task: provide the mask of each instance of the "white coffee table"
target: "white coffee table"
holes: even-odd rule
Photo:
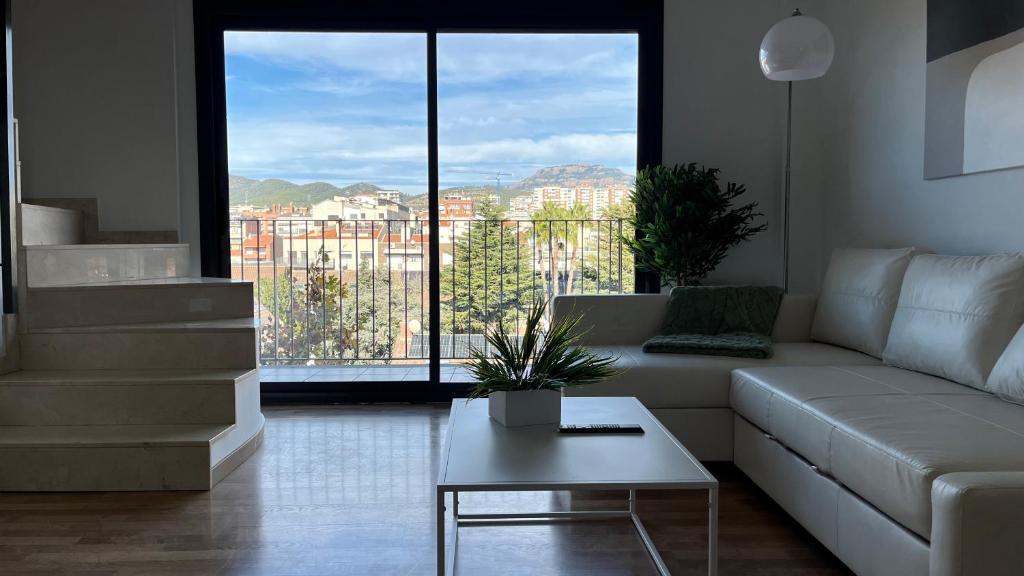
[[[459,527],[477,523],[497,524],[523,522],[624,518],[631,520],[660,574],[668,575],[669,571],[637,513],[637,490],[706,490],[708,494],[709,518],[708,575],[717,575],[718,481],[661,424],[636,398],[563,398],[562,421],[567,424],[609,423],[639,424],[646,430],[644,435],[563,435],[553,427],[506,428],[488,418],[487,400],[455,399],[453,403],[436,488],[437,552],[437,572],[439,576],[453,573]],[[458,494],[465,491],[523,491],[616,490],[629,490],[628,507],[618,510],[483,514],[459,513]],[[452,493],[453,532],[451,542],[446,545],[445,531],[446,493]]]

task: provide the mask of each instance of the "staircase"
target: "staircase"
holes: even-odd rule
[[[265,420],[260,411],[256,321],[253,317],[252,283],[220,279],[187,277],[189,246],[181,244],[83,244],[81,213],[69,209],[23,204],[19,206],[19,339],[21,371],[0,375],[0,491],[208,490],[258,448]]]

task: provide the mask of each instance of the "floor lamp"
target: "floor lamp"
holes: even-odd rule
[[[760,46],[759,59],[762,71],[769,80],[788,82],[787,104],[786,159],[783,207],[784,212],[783,249],[784,289],[789,292],[789,281],[791,164],[793,82],[818,78],[824,75],[832,64],[835,49],[833,36],[827,26],[817,19],[803,15],[797,8],[791,16],[778,22],[767,32]]]

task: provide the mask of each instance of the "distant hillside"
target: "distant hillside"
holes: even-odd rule
[[[442,189],[440,191],[440,198],[450,195],[455,195],[472,198],[478,200],[496,194],[496,186],[459,186]],[[503,185],[499,197],[499,203],[503,206],[508,207],[511,198],[517,196],[529,193],[517,188],[511,188]],[[416,196],[405,197],[405,203],[416,211],[427,211],[427,196],[424,194]]]
[[[259,206],[269,206],[275,204],[283,204],[310,205],[335,196],[350,196],[376,192],[382,188],[369,183],[358,183],[343,187],[339,187],[325,182],[316,182],[300,185],[284,180],[276,179],[258,180],[232,175],[229,179],[229,192],[230,204],[237,205],[248,203]]]
[[[550,186],[565,187],[575,187],[584,183],[595,187],[632,186],[634,182],[634,177],[618,169],[600,165],[571,164],[542,168],[532,175],[514,184],[515,188],[522,190],[531,191],[535,188]]]
[[[363,182],[341,187],[325,182],[316,182],[300,185],[281,179],[258,180],[232,174],[229,178],[229,192],[231,205],[250,204],[260,206],[294,203],[301,206],[310,205],[335,196],[350,196],[377,192],[383,188],[373,184]],[[532,193],[533,189],[547,186],[574,187],[585,183],[594,187],[633,186],[634,178],[620,170],[600,165],[571,164],[543,168],[525,179],[502,186],[499,203],[507,207],[512,197]],[[478,199],[495,194],[496,186],[463,186],[447,188],[440,191],[441,196],[456,194]],[[427,211],[427,195],[410,195],[402,194],[402,201],[417,211]]]

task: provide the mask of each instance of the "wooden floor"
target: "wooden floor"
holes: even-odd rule
[[[0,494],[0,575],[122,575],[428,575],[434,573],[433,487],[448,411],[448,406],[367,406],[361,407],[268,407],[265,442],[258,452],[210,493]],[[465,528],[461,530],[457,574],[489,576],[565,574],[595,576],[655,574],[654,570],[631,526],[625,520],[571,524]],[[720,566],[722,575],[836,575],[849,573],[731,465],[710,467],[721,482]],[[705,574],[706,519],[704,502],[698,493],[640,493],[640,513],[674,574]],[[571,506],[575,508],[608,505],[618,494],[503,494],[464,494],[462,511],[528,511]]]

